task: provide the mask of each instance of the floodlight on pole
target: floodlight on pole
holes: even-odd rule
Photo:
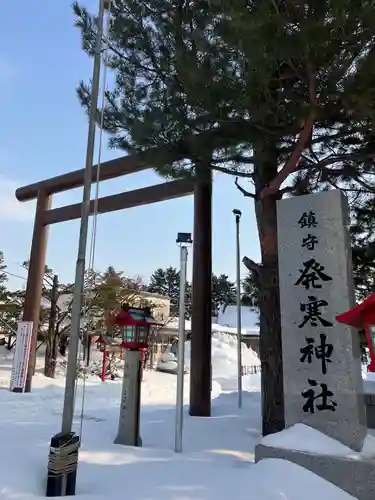
[[[242,330],[241,319],[241,290],[240,267],[240,221],[242,213],[240,210],[234,208],[233,213],[235,215],[236,231],[236,293],[237,301],[236,299],[237,307],[237,351],[238,385],[238,408],[242,408],[242,361],[241,336]]]
[[[180,247],[180,286],[179,309],[179,323],[178,346],[177,360],[178,364],[177,379],[176,406],[175,440],[175,452],[180,453],[182,452],[183,423],[183,406],[184,378],[185,366],[184,362],[185,338],[185,303],[187,266],[188,248],[192,243],[191,233],[178,233],[176,242]]]

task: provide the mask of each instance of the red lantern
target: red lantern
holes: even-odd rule
[[[151,328],[160,324],[151,316],[150,308],[139,308],[124,306],[115,318],[114,324],[119,326],[122,334],[122,347],[131,350],[135,349],[146,350],[148,347],[148,341],[150,334]]]

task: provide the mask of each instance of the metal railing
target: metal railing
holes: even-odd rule
[[[261,372],[261,366],[259,365],[242,365],[241,370],[242,376],[249,375],[253,375],[257,374]]]

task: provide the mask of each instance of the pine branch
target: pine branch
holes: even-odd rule
[[[308,88],[310,108],[310,113],[303,126],[296,143],[293,151],[286,162],[284,166],[273,180],[261,190],[260,197],[262,199],[267,196],[277,193],[279,191],[280,187],[290,174],[296,171],[303,152],[308,142],[311,138],[316,114],[317,101],[316,90],[316,78],[315,73],[312,67],[311,61],[307,57],[306,66],[306,71],[308,82]]]
[[[237,177],[246,178],[252,178],[253,174],[251,173],[243,172],[232,169],[230,169],[222,167],[218,167],[217,165],[212,165],[211,163],[211,168],[216,171],[230,175],[236,175]]]
[[[321,160],[317,160],[315,164],[318,168],[325,169],[332,175],[341,175],[345,172],[342,169],[338,170],[331,170],[326,168],[336,163],[354,162],[359,163],[362,161],[375,159],[374,153],[350,153],[348,154],[338,155],[332,154]]]
[[[217,159],[215,157],[215,163],[224,163],[233,162],[238,163],[249,164],[253,165],[255,160],[254,156],[249,157],[238,154],[239,155],[234,155],[227,158],[228,157]]]

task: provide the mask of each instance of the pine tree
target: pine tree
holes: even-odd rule
[[[124,276],[123,271],[117,271],[113,266],[109,266],[100,276],[92,292],[92,298],[90,302],[91,311],[96,318],[95,328],[105,328],[108,334],[115,334],[117,330],[113,328],[113,318],[118,312],[122,305],[134,306],[138,306],[140,302],[140,294],[143,289],[143,284],[140,278],[131,278]]]
[[[236,287],[234,283],[230,281],[227,275],[223,274],[216,276],[214,273],[212,276],[212,316],[217,316],[221,306],[225,306],[237,303],[236,302]]]
[[[8,280],[8,276],[6,272],[5,272],[7,267],[4,260],[4,255],[2,251],[0,251],[0,300],[5,302],[7,293],[5,292],[7,291],[6,287],[6,283]]]
[[[6,284],[8,280],[8,275],[6,271],[7,267],[4,260],[4,254],[0,250],[0,307],[0,315],[3,321],[0,327],[5,330],[8,335],[8,341],[7,345],[9,349],[13,346],[12,339],[17,330],[17,324],[21,316],[23,308],[24,298],[25,292],[18,290],[14,291],[7,289]]]
[[[252,273],[248,273],[250,274],[244,278],[242,282],[242,303],[244,306],[248,306],[256,308],[259,308],[260,298],[260,293],[259,288],[253,278]]]
[[[151,275],[150,282],[148,286],[148,291],[154,293],[169,297],[171,306],[171,314],[173,315],[178,314],[179,307],[180,285],[180,272],[176,269],[171,266],[165,269],[159,268]]]
[[[7,267],[4,260],[4,255],[2,251],[0,251],[0,316],[3,321],[7,324],[7,319],[9,307],[9,292],[6,287],[6,283],[8,280],[8,276],[6,272],[5,272]],[[0,326],[0,330],[3,330],[5,324],[1,323]]]
[[[199,0],[186,3],[163,0],[149,0],[147,4],[129,0],[115,0],[112,5],[113,21],[109,37],[109,65],[116,74],[114,87],[106,94],[104,128],[110,135],[110,146],[142,154],[143,160],[164,176],[178,177],[202,174],[210,168],[250,180],[254,191],[247,191],[237,182],[239,189],[254,201],[261,249],[261,264],[245,258],[244,263],[252,273],[260,288],[260,354],[262,359],[263,433],[268,434],[284,427],[280,307],[279,302],[276,203],[286,193],[299,194],[333,186],[346,186],[349,196],[369,182],[368,175],[372,170],[375,147],[372,130],[375,97],[374,2],[370,0],[310,0],[303,2],[272,0],[206,2]],[[94,17],[75,3],[74,7],[86,52],[93,54],[96,26]],[[82,82],[78,92],[82,105],[88,108],[91,88]]]
[[[351,226],[352,250],[354,278],[357,300],[362,301],[375,291],[375,200],[373,196],[363,201],[363,203],[358,203],[354,206],[352,211],[353,217],[353,222]]]

